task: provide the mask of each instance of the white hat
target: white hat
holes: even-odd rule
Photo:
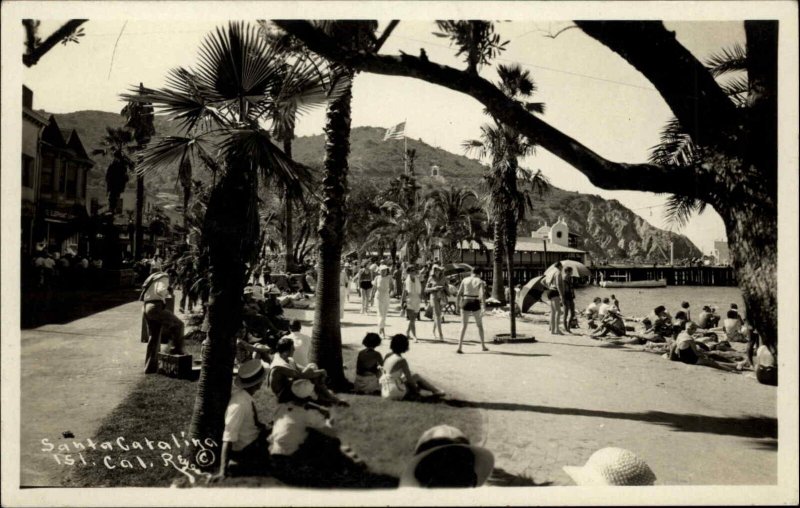
[[[244,287],[243,292],[244,295],[252,295],[253,293],[253,286],[249,285],[248,285]]]
[[[266,294],[273,295],[280,295],[282,294],[279,288],[274,284],[271,284],[267,286],[266,290]]]
[[[237,374],[234,381],[239,388],[248,388],[254,386],[263,381],[266,375],[266,371],[260,359],[251,359],[240,364]]]
[[[310,380],[306,379],[298,379],[293,382],[291,388],[292,392],[297,398],[301,399],[305,399],[309,398],[316,399],[315,389],[313,384]]]
[[[421,479],[417,477],[418,466],[429,457],[446,449],[457,448],[463,448],[469,450],[474,455],[474,470],[477,482],[476,486],[482,485],[492,472],[494,465],[494,457],[491,451],[484,448],[471,445],[469,439],[457,428],[447,425],[438,425],[424,432],[418,441],[415,450],[415,455],[408,464],[400,479],[400,486],[408,486],[417,487],[422,486]]]
[[[648,465],[634,453],[624,449],[612,447],[608,447],[596,451],[588,460],[584,466],[564,466],[563,470],[574,480],[577,485],[586,486],[596,486],[600,485],[613,486],[634,486],[653,485],[656,479],[655,475]]]
[[[386,264],[382,264],[378,267],[378,271],[384,271],[384,270],[388,271],[390,270],[389,266],[385,265]]]

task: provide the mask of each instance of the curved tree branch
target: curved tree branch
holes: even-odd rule
[[[72,34],[79,26],[87,21],[86,19],[72,19],[65,23],[58,29],[51,34],[48,38],[39,45],[35,45],[35,30],[32,29],[31,20],[23,20],[26,30],[26,43],[27,51],[23,56],[23,63],[28,67],[32,67],[49,51],[57,44]]]
[[[477,75],[408,55],[390,56],[346,49],[306,21],[290,20],[275,20],[276,24],[302,41],[313,51],[331,60],[345,64],[356,70],[379,74],[417,78],[469,95],[483,104],[491,115],[520,132],[544,148],[581,171],[597,187],[614,190],[635,190],[681,194],[688,188],[696,187],[693,173],[685,169],[647,164],[631,164],[609,161],[576,140],[528,112],[515,101],[509,99],[493,84]]]
[[[638,21],[574,21],[583,31],[618,54],[652,83],[695,143],[701,145],[727,145],[739,121],[735,105],[716,82],[707,68],[676,40],[674,32],[668,31],[661,21]]]

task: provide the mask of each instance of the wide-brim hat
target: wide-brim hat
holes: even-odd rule
[[[612,447],[608,447],[596,451],[588,460],[584,466],[563,466],[563,470],[580,486],[640,486],[653,485],[656,480],[656,476],[650,468],[640,457],[628,450]]]
[[[234,383],[241,388],[245,389],[257,385],[265,379],[267,372],[261,360],[257,359],[251,359],[240,364],[238,371],[234,380]]]
[[[378,270],[379,272],[384,271],[390,271],[390,270],[389,266],[385,265],[380,265],[378,268]]]
[[[476,485],[480,486],[488,479],[494,467],[494,457],[491,451],[485,448],[472,445],[462,431],[449,425],[440,425],[431,428],[424,432],[418,441],[415,450],[415,455],[408,464],[400,479],[400,486],[417,487],[423,486],[415,474],[419,465],[432,456],[445,450],[457,447],[469,450],[474,455],[474,470],[477,481]]]

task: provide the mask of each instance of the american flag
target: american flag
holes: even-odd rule
[[[407,122],[402,122],[388,129],[387,130],[384,137],[384,141],[391,139],[404,139],[405,135],[405,123]]]

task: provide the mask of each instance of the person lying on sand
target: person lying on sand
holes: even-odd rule
[[[693,335],[698,329],[695,323],[688,321],[684,330],[680,333],[675,341],[671,346],[667,354],[669,359],[673,361],[679,361],[691,365],[703,365],[727,371],[737,371],[736,364],[719,362],[711,358],[705,348],[700,346]]]

